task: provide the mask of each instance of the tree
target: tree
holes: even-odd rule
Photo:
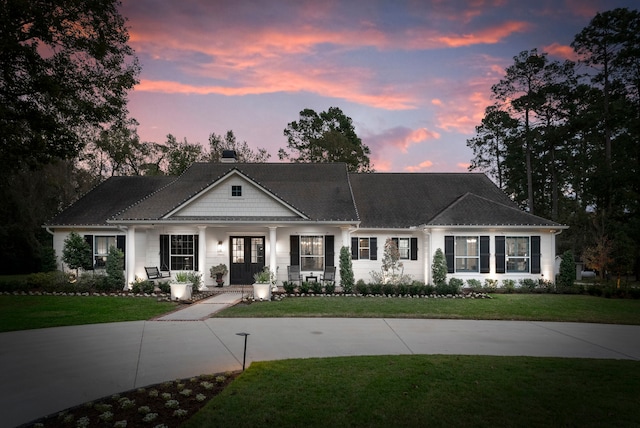
[[[123,289],[125,285],[124,266],[124,255],[121,250],[113,246],[110,246],[105,266],[105,270],[107,275],[105,282],[109,291],[119,291]]]
[[[84,238],[74,231],[72,231],[64,241],[63,254],[62,259],[70,268],[76,270],[76,275],[77,277],[80,269],[88,270],[92,268],[92,256],[91,248]]]
[[[340,251],[340,256],[339,260],[340,268],[340,285],[345,293],[351,293],[353,290],[354,282],[354,278],[351,255],[349,247],[343,246]]]
[[[232,150],[236,152],[238,162],[257,163],[266,163],[271,156],[265,148],[259,148],[255,151],[250,148],[246,141],[240,142],[237,140],[232,130],[228,130],[224,137],[221,135],[216,135],[215,133],[211,133],[209,137],[209,162],[220,162],[223,150]]]
[[[598,272],[599,276],[604,279],[607,268],[613,261],[612,257],[613,243],[607,237],[603,235],[597,241],[595,245],[585,248],[583,252],[582,257],[586,264],[586,266],[594,269]]]
[[[180,175],[193,163],[203,160],[202,146],[198,144],[191,144],[187,142],[186,137],[182,142],[178,142],[174,136],[168,133],[166,148],[168,161],[167,174],[170,175]]]
[[[557,281],[557,285],[561,288],[566,290],[571,288],[574,284],[576,277],[576,266],[574,257],[571,251],[567,250],[562,254],[558,278]]]
[[[318,163],[327,162],[345,162],[350,172],[371,172],[370,158],[370,150],[356,134],[351,118],[347,117],[338,107],[331,107],[325,112],[317,113],[311,109],[306,109],[300,112],[300,120],[288,124],[284,131],[288,143],[287,147],[291,152],[281,148],[278,155],[281,160],[288,159],[294,162]]]
[[[59,158],[66,159],[76,156],[84,145],[87,129],[96,128],[126,115],[127,91],[136,84],[139,66],[132,50],[127,44],[129,38],[124,19],[118,12],[119,0],[70,0],[48,1],[5,0],[0,3],[0,96],[0,154],[5,172],[19,169],[23,166],[36,167]]]
[[[446,281],[447,273],[448,272],[446,259],[442,250],[439,248],[435,250],[432,266],[432,272],[433,282],[436,287],[446,285]]]

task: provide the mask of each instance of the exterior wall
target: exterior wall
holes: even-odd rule
[[[239,176],[233,176],[207,191],[173,215],[177,217],[183,216],[206,217],[214,215],[224,217],[236,217],[240,213],[244,216],[250,216],[254,215],[262,217],[268,216],[281,217],[292,217],[296,214],[274,199],[268,196],[265,192],[243,178]],[[231,196],[231,187],[234,185],[242,186],[242,196],[236,197]]]

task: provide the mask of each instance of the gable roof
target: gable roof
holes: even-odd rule
[[[119,176],[109,178],[91,190],[70,206],[50,220],[46,225],[51,226],[107,226],[107,220],[117,213],[138,202],[145,197],[170,183],[176,179],[175,177],[157,176]]]
[[[485,175],[480,173],[391,173],[357,174],[349,174],[361,222],[360,227],[381,228],[405,228],[423,225],[509,225],[546,226],[558,224],[529,214],[523,211]]]
[[[128,221],[137,220],[172,220],[165,217],[215,183],[220,181],[235,171],[253,182],[262,189],[306,216],[310,221],[338,221],[357,222],[357,215],[349,183],[346,165],[342,163],[309,164],[295,163],[195,163],[173,182],[133,206],[114,216],[114,220]],[[265,217],[264,220],[278,220]],[[209,220],[217,220],[213,215]],[[260,218],[251,217],[254,221]]]

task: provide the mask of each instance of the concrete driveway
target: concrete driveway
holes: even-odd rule
[[[242,368],[244,338],[236,333],[248,332],[247,366],[253,361],[295,358],[368,355],[434,354],[496,355],[620,359],[640,360],[640,326],[542,322],[447,320],[287,318],[261,319],[238,319],[210,318],[199,321],[143,321],[89,325],[0,333],[0,427],[13,427],[81,403],[115,393],[164,381],[210,373],[238,370]]]

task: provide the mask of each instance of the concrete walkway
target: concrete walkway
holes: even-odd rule
[[[596,358],[640,360],[640,326],[539,322],[446,320],[289,318],[255,319],[206,318],[200,321],[143,321],[89,325],[0,333],[0,427],[13,427],[78,404],[112,394],[168,380],[241,369],[244,339],[236,333],[248,332],[247,366],[253,361],[298,358],[364,355],[449,354]],[[202,301],[185,309],[195,318],[223,304]]]
[[[158,321],[192,321],[203,320],[210,317],[213,314],[238,303],[242,300],[242,292],[225,292],[199,301],[184,308],[165,315],[156,319]]]

